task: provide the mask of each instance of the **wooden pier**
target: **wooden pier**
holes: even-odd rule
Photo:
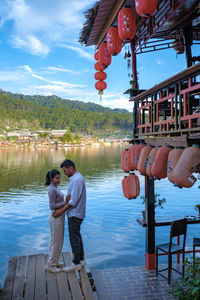
[[[158,299],[163,300],[174,299],[170,294],[170,289],[166,281],[161,277],[155,277],[155,272],[147,270],[144,266],[132,267],[126,267],[102,269],[96,269],[92,268],[88,274],[83,267],[80,271],[68,273],[62,272],[55,274],[44,270],[45,265],[48,259],[48,255],[42,254],[13,257],[9,259],[7,272],[2,291],[0,294],[0,300],[127,300]],[[71,264],[72,259],[70,253],[64,251],[61,258],[66,266]]]
[[[83,299],[94,300],[94,294],[87,274],[85,268],[83,268],[78,272],[73,272],[69,273],[61,272],[57,274],[54,274],[45,270],[45,265],[48,259],[48,255],[42,254],[35,255],[14,257],[9,259],[7,273],[0,298],[2,300],[66,300],[70,299],[83,300]],[[70,265],[72,260],[70,253],[66,252],[62,254],[62,260],[66,266]]]

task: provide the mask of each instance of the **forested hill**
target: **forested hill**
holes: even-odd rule
[[[110,112],[123,113],[127,113],[129,112],[125,109],[121,109],[115,108],[117,109],[112,109],[90,102],[87,103],[76,100],[76,101],[65,99],[63,99],[57,96],[45,96],[35,95],[33,96],[20,94],[16,94],[8,92],[6,92],[0,89],[0,94],[6,95],[15,98],[31,102],[41,106],[54,107],[60,107],[61,105],[66,106],[70,108],[77,109],[82,111],[99,112]]]
[[[113,130],[117,129],[126,130],[130,130],[132,126],[132,114],[125,110],[105,108],[103,106],[91,103],[86,103],[78,101],[65,100],[56,96],[30,96],[19,94],[14,94],[0,90],[0,127],[3,128],[7,125],[14,127],[34,129],[62,129],[69,128],[73,132],[91,133],[97,130]]]

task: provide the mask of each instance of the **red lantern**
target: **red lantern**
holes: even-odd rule
[[[104,42],[100,44],[99,49],[99,62],[102,66],[106,68],[106,67],[110,65],[111,61],[111,56],[108,51],[107,46],[107,42]]]
[[[138,14],[143,17],[148,17],[153,15],[156,9],[157,5],[157,0],[135,0],[135,7]]]
[[[105,89],[106,89],[107,85],[106,82],[101,80],[102,81],[97,81],[95,84],[95,88],[101,92]]]
[[[99,52],[97,51],[94,55],[95,60],[98,61],[99,59]]]
[[[106,69],[98,62],[97,62],[94,67],[95,67],[96,72],[97,71],[102,71]]]
[[[107,74],[106,73],[102,71],[97,71],[99,72],[96,72],[94,76],[96,80],[105,80],[107,78]]]
[[[122,46],[122,42],[120,38],[119,39],[118,28],[116,27],[110,27],[107,33],[107,47],[108,51],[110,54],[115,56],[116,55],[119,53],[120,53]]]
[[[126,7],[121,9],[118,14],[118,33],[121,40],[132,40],[135,35],[136,28],[135,21],[135,16],[134,11],[130,8]]]

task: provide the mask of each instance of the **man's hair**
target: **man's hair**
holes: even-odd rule
[[[75,164],[72,160],[68,159],[65,160],[61,163],[60,168],[66,167],[64,168],[73,167],[75,170]]]

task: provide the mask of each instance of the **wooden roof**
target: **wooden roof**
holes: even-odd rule
[[[146,25],[144,24],[149,22],[149,19],[145,19],[140,17],[136,12],[135,7],[135,0],[103,0],[98,3],[98,9],[91,25],[91,22],[85,23],[84,28],[87,29],[88,33],[82,41],[86,46],[94,45],[98,46],[104,38],[108,29],[112,24],[117,25],[117,16],[118,12],[122,6],[128,6],[132,7],[135,11],[136,19],[136,36],[138,39],[141,35],[141,28]],[[200,40],[200,22],[199,11],[200,9],[199,0],[177,0],[180,4],[180,9],[177,9],[175,13],[167,16],[168,18],[156,31],[150,38],[155,38],[174,39],[178,29],[179,34],[180,30],[190,23],[193,27],[193,39]],[[168,4],[174,2],[167,0],[158,0],[158,6],[156,11],[153,16],[154,20],[158,19],[159,15],[159,10],[163,5],[167,6]],[[83,29],[80,35],[83,35]]]

